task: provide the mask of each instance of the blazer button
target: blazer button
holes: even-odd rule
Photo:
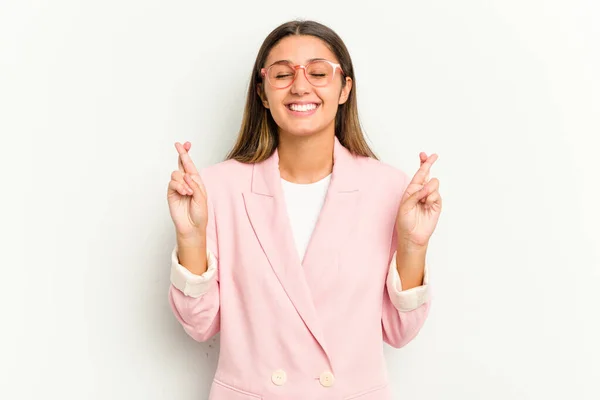
[[[319,380],[322,386],[327,387],[331,387],[334,383],[335,378],[334,377],[332,373],[328,371],[324,371],[320,376]]]
[[[273,383],[278,386],[280,386],[284,385],[287,379],[286,372],[281,369],[277,369],[279,370],[274,371],[271,378]]]

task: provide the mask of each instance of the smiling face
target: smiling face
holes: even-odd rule
[[[269,109],[274,120],[278,126],[280,135],[305,136],[330,132],[333,137],[335,129],[335,118],[339,104],[345,103],[349,96],[353,80],[349,77],[343,77],[338,67],[332,82],[322,87],[316,87],[309,83],[302,69],[297,69],[296,78],[290,86],[284,89],[278,89],[274,87],[264,78],[263,82],[257,89],[264,106]],[[311,59],[324,59],[336,63],[340,62],[321,39],[312,36],[300,35],[286,36],[275,46],[271,50],[263,67],[268,67],[274,63],[283,60],[289,60],[292,65],[306,65]],[[343,78],[346,82],[346,86],[342,87]]]

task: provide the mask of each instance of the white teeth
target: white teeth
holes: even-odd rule
[[[299,111],[304,112],[313,110],[317,108],[317,104],[312,103],[310,104],[299,105],[297,104],[291,104],[290,103],[289,108],[294,111]]]

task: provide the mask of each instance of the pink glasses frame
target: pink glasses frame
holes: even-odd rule
[[[329,64],[333,67],[333,72],[332,76],[335,76],[336,69],[339,69],[342,74],[345,74],[342,69],[340,64],[332,62],[328,60],[324,60],[320,59],[321,60],[314,60],[305,65],[289,65],[296,71],[299,69],[303,69],[305,77],[309,83],[313,86],[318,87],[323,87],[328,85],[316,86],[311,83],[306,74],[306,67],[314,62],[325,62]],[[276,63],[266,68],[261,68],[261,75],[264,80],[265,76],[270,85],[276,89],[285,89],[291,86],[295,81],[297,77],[297,72],[294,76],[290,84],[284,87],[276,87],[272,84],[268,78],[268,73],[270,69],[275,65],[280,63]]]

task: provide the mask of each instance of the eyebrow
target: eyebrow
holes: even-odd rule
[[[294,63],[290,60],[286,60],[288,59],[284,60],[279,60],[274,62],[269,65],[271,65],[279,63],[288,63],[292,64]],[[312,59],[308,59],[307,62],[317,61],[318,60],[322,60],[327,61],[327,59],[323,58],[310,58]]]

